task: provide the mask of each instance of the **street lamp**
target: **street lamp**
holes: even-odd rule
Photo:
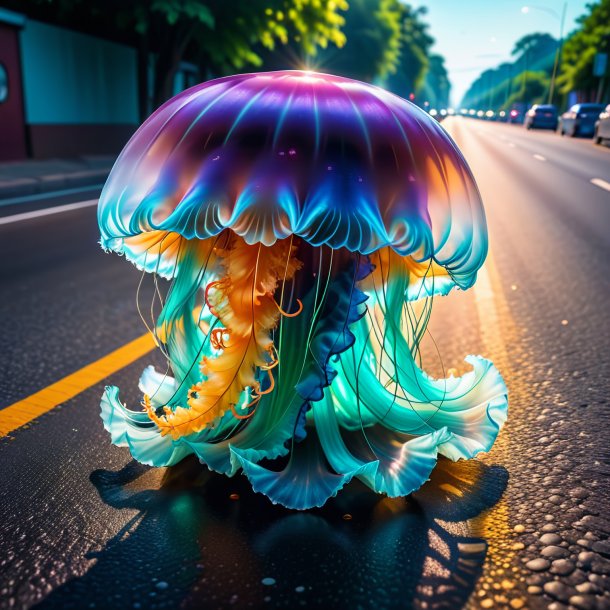
[[[547,13],[559,21],[560,25],[559,38],[559,44],[555,54],[555,58],[549,92],[548,104],[551,104],[553,98],[555,86],[556,76],[560,66],[562,50],[565,19],[567,7],[567,2],[564,2],[561,15],[554,10],[550,8],[542,6],[534,6],[530,5],[521,7],[521,13],[528,14],[532,9]]]

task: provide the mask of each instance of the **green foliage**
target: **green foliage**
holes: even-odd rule
[[[182,2],[177,2],[170,0],[154,0],[150,5],[150,11],[159,13],[164,15],[168,25],[173,26],[182,18],[192,20],[200,23],[210,28],[214,28],[215,20],[209,8],[197,0],[186,0]],[[144,24],[139,24],[140,28]]]
[[[177,49],[202,62],[207,71],[216,75],[242,69],[249,65],[258,66],[262,64],[261,49],[273,49],[278,45],[293,41],[308,54],[315,54],[318,48],[330,45],[342,46],[345,42],[345,37],[341,30],[344,20],[342,12],[348,9],[347,0],[250,0],[237,3],[225,0],[139,0],[129,3],[119,3],[117,18],[121,26],[158,40],[173,30],[179,39],[167,48],[166,44],[160,46],[159,52],[176,53]]]
[[[511,52],[512,55],[518,57],[522,62],[529,57],[530,63],[540,59],[544,60],[553,54],[557,47],[557,42],[552,36],[547,33],[533,33],[522,36],[515,44]]]
[[[506,62],[493,69],[486,70],[475,80],[466,93],[461,103],[461,107],[488,109],[496,110],[509,108],[515,102],[533,103],[544,100],[544,92],[538,94],[538,88],[545,82],[548,90],[550,79],[555,59],[558,43],[553,37],[545,33],[533,33],[524,36],[515,43],[511,54],[515,57],[515,62]]]
[[[610,0],[602,0],[587,6],[588,12],[577,19],[579,29],[572,33],[565,43],[563,49],[560,75],[558,81],[561,90],[564,94],[574,90],[590,92],[598,87],[600,78],[593,75],[593,64],[596,53],[601,52],[610,53]],[[608,74],[606,74],[606,90],[608,86]]]
[[[202,79],[253,69],[274,69],[312,65],[324,70],[379,84],[405,97],[414,92],[440,106],[447,103],[449,83],[442,58],[430,55],[433,41],[423,20],[425,9],[414,9],[403,0],[18,0],[7,0],[38,9],[44,19],[71,27],[77,27],[96,35],[112,32],[112,36],[138,49],[138,84],[142,118],[173,93],[174,77],[182,61],[197,65]],[[150,64],[154,67],[150,84]]]
[[[401,52],[402,36],[401,26],[402,6],[398,0],[350,0],[345,25],[343,30],[347,39],[345,47],[338,52],[334,49],[320,55],[319,62],[325,71],[369,82],[377,81],[395,70]]]
[[[514,103],[523,102],[528,106],[538,103],[545,103],[550,82],[550,78],[546,72],[541,71],[537,72],[529,71],[524,71],[515,78],[512,83],[514,92],[506,100],[504,106],[509,109]]]
[[[438,55],[431,55],[429,59],[429,67],[424,79],[424,83],[421,94],[425,100],[429,101],[430,107],[438,109],[443,108],[447,108],[449,105],[450,83],[444,63],[444,58]]]
[[[396,71],[386,79],[386,86],[392,91],[403,97],[408,97],[411,92],[417,96],[422,90],[426,74],[429,68],[429,56],[434,40],[428,33],[427,26],[422,19],[426,12],[425,8],[413,9],[410,5],[403,5],[402,27],[403,31],[401,56]]]
[[[334,49],[323,52],[318,57],[320,67],[326,71],[381,85],[406,98],[412,92],[439,105],[447,106],[450,86],[443,60],[440,56],[429,56],[434,40],[427,32],[427,26],[423,20],[425,9],[414,9],[400,0],[350,0],[343,30],[347,39],[345,47],[340,50]]]
[[[285,11],[288,26],[284,31],[283,43],[285,43],[292,30],[295,39],[301,46],[306,53],[311,55],[316,53],[319,47],[325,48],[330,44],[340,48],[346,43],[346,36],[340,29],[345,24],[345,19],[341,12],[348,10],[348,0],[285,0],[277,3],[285,7],[273,13],[273,9],[267,9],[267,14],[276,18],[277,23],[281,22]]]

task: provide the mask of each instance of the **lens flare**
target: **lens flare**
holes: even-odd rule
[[[169,100],[146,121],[123,150],[103,190],[98,211],[102,247],[124,255],[141,270],[172,282],[152,332],[169,365],[166,373],[147,367],[141,377],[142,411],[130,410],[121,402],[117,387],[107,387],[102,398],[102,419],[115,444],[128,447],[136,460],[154,466],[170,466],[192,453],[211,469],[231,476],[242,470],[256,491],[285,506],[299,510],[322,505],[355,476],[379,494],[406,496],[427,481],[439,454],[458,460],[490,449],[507,415],[506,387],[492,363],[480,357],[467,357],[473,369],[463,376],[435,380],[420,369],[418,355],[434,296],[472,287],[488,250],[484,211],[473,177],[454,143],[434,119],[408,102],[372,85],[317,72],[287,71],[232,76],[201,84]],[[414,301],[419,301],[420,315],[414,315]]]

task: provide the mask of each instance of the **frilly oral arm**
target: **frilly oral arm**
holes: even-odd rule
[[[280,280],[291,280],[300,264],[292,256],[293,246],[288,240],[280,241],[268,248],[259,244],[251,246],[240,239],[235,239],[225,253],[225,276],[205,288],[205,300],[222,326],[213,330],[210,336],[212,347],[222,351],[214,358],[207,357],[200,365],[206,378],[189,389],[186,407],[179,406],[173,410],[166,406],[163,415],[158,415],[150,405],[145,407],[152,421],[156,423],[162,435],[170,434],[175,439],[202,430],[230,409],[239,420],[253,415],[247,410],[256,405],[261,396],[272,391],[275,383],[271,370],[277,363],[277,357],[270,333],[277,324],[281,314],[286,315],[281,308],[274,299],[274,293]],[[251,388],[253,397],[240,414],[236,408],[246,388]],[[269,386],[262,391],[256,374],[258,370],[266,371],[269,377]],[[297,315],[303,308],[299,301]]]

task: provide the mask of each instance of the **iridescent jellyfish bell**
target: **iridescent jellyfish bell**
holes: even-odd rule
[[[143,410],[130,410],[120,401],[117,387],[107,387],[102,400],[102,419],[115,444],[128,447],[135,459],[153,466],[170,466],[192,453],[212,470],[231,476],[242,470],[255,490],[288,507],[302,509],[321,505],[355,476],[377,492],[395,497],[410,494],[427,480],[439,454],[456,461],[490,449],[507,415],[507,389],[493,364],[480,357],[467,357],[473,369],[460,378],[433,379],[420,369],[418,355],[433,296],[471,287],[487,253],[485,214],[473,177],[458,149],[439,124],[415,106],[383,89],[345,78],[309,72],[287,71],[239,75],[211,81],[180,93],[156,111],[133,136],[116,163],[101,196],[98,213],[102,247],[127,256],[139,269],[172,281],[152,333],[167,360],[166,372],[147,367],[140,378]]]

